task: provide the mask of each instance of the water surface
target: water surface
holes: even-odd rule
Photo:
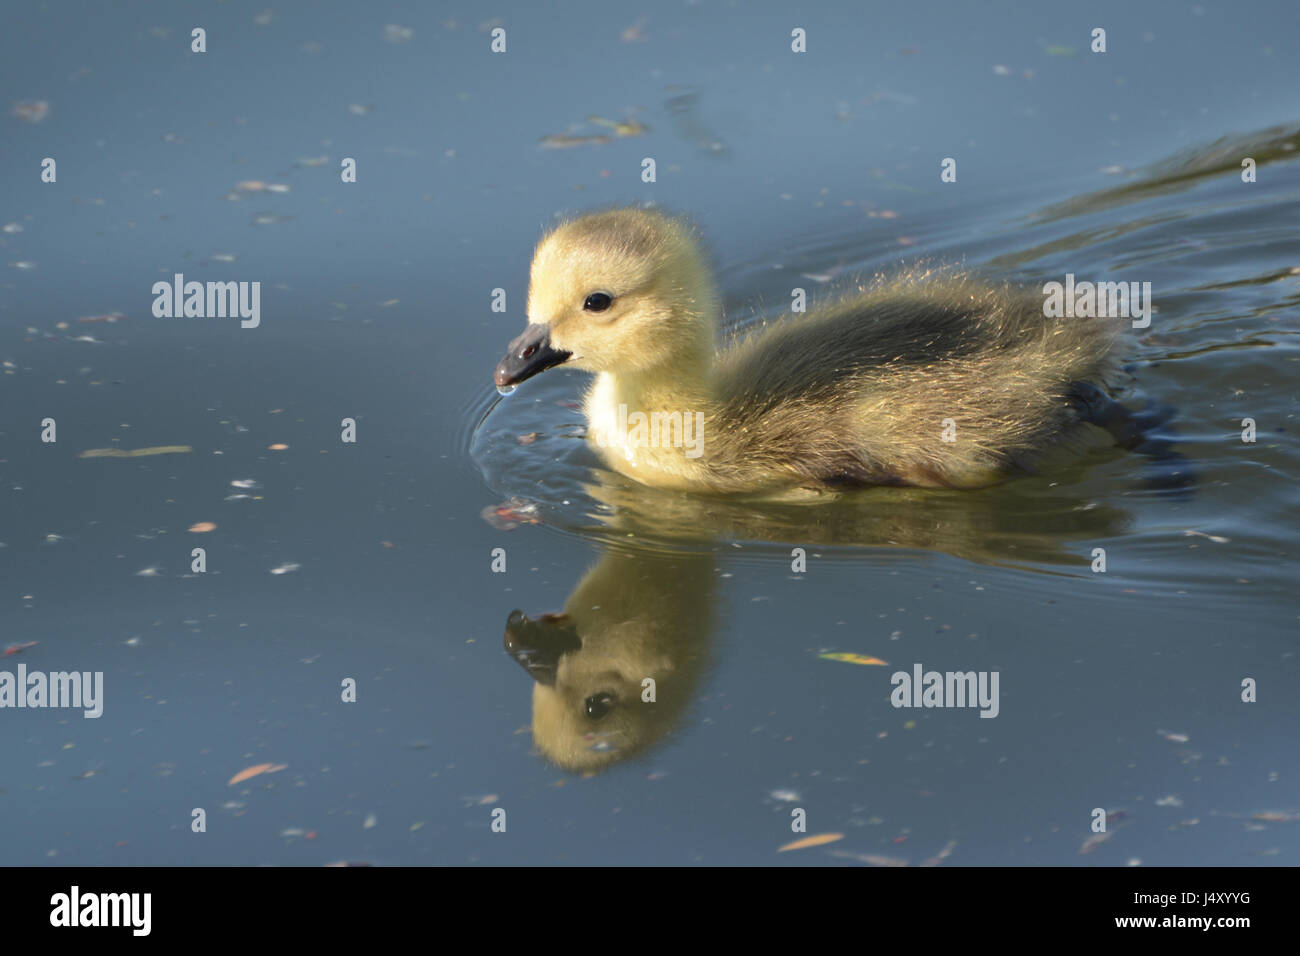
[[[1084,17],[1035,4],[855,6],[699,3],[658,10],[608,4],[380,7],[89,5],[12,12],[0,43],[4,88],[12,102],[48,102],[43,119],[0,118],[0,262],[0,645],[28,644],[0,667],[105,672],[105,714],[0,710],[4,864],[853,863],[942,859],[944,864],[1297,864],[1297,858],[1296,333],[1300,311],[1299,15],[1291,4],[1100,3]],[[581,440],[583,375],[556,369],[500,400],[489,373],[522,324],[530,249],[557,215],[644,201],[691,215],[717,264],[729,324],[778,316],[798,285],[818,303],[856,280],[934,262],[1034,285],[1066,275],[1151,282],[1158,313],[1134,336],[1124,402],[1177,408],[1162,430],[1195,475],[1190,489],[1151,487],[1149,460],[1115,451],[976,493],[880,489],[810,508],[655,493],[609,475]],[[589,743],[627,751],[589,777],[557,767],[534,747],[530,679],[502,648],[515,609],[530,617],[568,610],[590,653],[645,653],[677,674],[656,720]],[[889,673],[913,665],[1000,672],[1000,714],[891,708]],[[153,318],[151,285],[180,271],[187,279],[261,281],[263,321]],[[839,842],[780,855],[795,806]],[[78,458],[86,449],[176,446],[192,452],[134,458]],[[1092,808],[1115,813],[1110,839],[1088,843]],[[238,771],[264,762],[285,767],[230,786]],[[890,666],[856,666],[821,653],[873,655]],[[209,53],[188,52],[194,22],[208,29]],[[1108,53],[1087,51],[1092,26],[1108,28]],[[358,159],[358,182],[339,183],[341,158]],[[58,184],[38,181],[44,156],[58,160]],[[790,53],[792,27],[808,29],[808,53]],[[958,182],[939,182],[940,159],[958,159]],[[489,53],[494,27],[507,29],[507,53]],[[358,442],[340,443],[341,419],[356,419]],[[1258,680],[1258,703],[1241,703],[1242,679]],[[190,571],[194,546],[207,548],[207,573]],[[190,832],[193,808],[207,810],[208,833]],[[1242,157],[1257,160],[1257,182],[1241,182]],[[657,159],[657,183],[640,181],[644,157]],[[339,701],[343,679],[356,679],[357,703]],[[40,441],[42,419],[57,421],[57,443]]]

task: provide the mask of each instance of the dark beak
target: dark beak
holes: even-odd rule
[[[545,614],[535,620],[527,617],[522,611],[516,610],[509,615],[504,636],[504,648],[529,674],[536,682],[550,686],[555,686],[557,666],[563,654],[581,648],[581,640],[571,619],[565,614]]]
[[[550,344],[548,326],[531,322],[521,335],[510,342],[506,355],[497,365],[494,374],[495,384],[499,387],[513,386],[549,368],[562,363],[569,359],[572,353],[553,349]]]

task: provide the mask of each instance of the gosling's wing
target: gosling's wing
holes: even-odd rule
[[[1013,465],[1078,418],[1070,397],[1077,381],[1106,381],[1114,322],[1047,319],[1039,298],[1012,289],[959,280],[890,284],[804,317],[770,324],[745,337],[719,359],[717,384],[728,418],[742,435],[762,437],[754,445],[800,462],[800,470],[829,483],[884,483],[892,479],[919,484],[983,484],[1001,467]],[[958,424],[957,441],[939,440],[948,419]]]

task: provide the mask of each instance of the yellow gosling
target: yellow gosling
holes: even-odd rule
[[[537,247],[531,269],[527,327],[497,366],[494,379],[502,391],[559,364],[596,373],[585,402],[589,441],[610,468],[651,486],[709,493],[767,493],[793,489],[840,490],[864,485],[974,488],[1041,465],[1050,450],[1077,451],[1107,435],[1087,421],[1107,399],[1101,389],[1114,374],[1113,344],[1120,328],[1113,319],[1045,318],[1041,296],[956,275],[921,273],[891,279],[813,311],[767,323],[718,347],[719,301],[709,269],[688,225],[656,211],[630,207],[585,216],[556,227]]]

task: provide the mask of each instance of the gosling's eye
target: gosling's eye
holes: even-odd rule
[[[612,303],[612,296],[602,292],[597,292],[589,295],[586,299],[583,307],[585,311],[594,312],[602,312],[608,309]]]
[[[603,718],[613,709],[615,702],[614,696],[605,692],[588,697],[585,701],[586,714],[593,720],[599,720]]]

